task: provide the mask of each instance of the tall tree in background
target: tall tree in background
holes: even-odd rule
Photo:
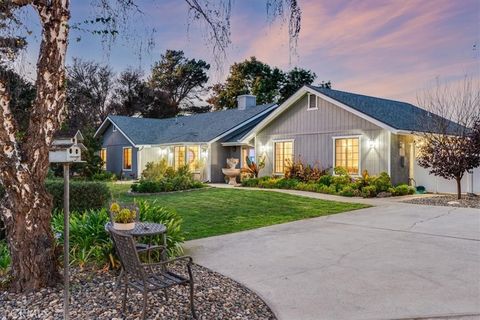
[[[128,116],[132,116],[136,114],[143,114],[146,107],[152,100],[148,98],[151,96],[150,90],[147,84],[143,79],[143,73],[139,70],[129,68],[121,73],[116,81],[111,108],[115,114],[118,114]]]
[[[420,166],[429,170],[429,173],[450,180],[455,180],[457,187],[457,198],[461,200],[461,181],[466,172],[480,166],[480,81],[466,78],[460,87],[437,84],[435,89],[425,92],[418,100],[418,104],[429,112],[428,116],[419,118],[419,125],[425,128],[425,132],[420,134],[422,138],[419,147],[419,153],[418,162]]]
[[[159,91],[163,92],[163,96],[167,98],[168,106],[172,108],[173,116],[179,113],[181,103],[186,104],[193,99],[198,98],[198,94],[204,87],[208,80],[207,72],[211,66],[201,59],[198,60],[186,58],[183,51],[171,50],[167,50],[161,57],[160,61],[157,62],[152,69],[152,73],[149,82],[150,88],[155,91]]]
[[[67,67],[67,105],[68,103],[67,122],[68,126],[72,129],[77,129],[96,128],[112,111],[110,97],[115,83],[114,74],[110,67],[93,61],[84,61],[80,59],[74,59],[72,66]]]
[[[303,86],[306,85],[312,84],[316,78],[316,74],[310,70],[307,70],[295,67],[295,68],[291,70],[285,74],[284,82],[282,86],[279,91],[280,91],[280,98],[278,102],[281,103],[286,100],[292,95],[299,89]]]
[[[212,96],[207,101],[213,105],[215,109],[230,109],[236,107],[236,97],[243,94],[251,94],[257,96],[257,103],[262,104],[276,102],[282,102],[302,86],[306,84],[310,84],[316,79],[316,74],[312,71],[299,68],[295,68],[286,73],[276,67],[272,67],[258,60],[254,56],[242,62],[233,64],[230,69],[230,73],[224,84],[216,84],[211,87]]]
[[[10,108],[10,96],[5,75],[0,75],[0,141],[3,146],[0,150],[0,182],[5,188],[4,196],[0,202],[0,213],[6,228],[6,236],[11,256],[11,289],[15,291],[26,291],[56,285],[59,279],[58,262],[55,252],[55,242],[51,226],[52,199],[45,188],[44,183],[49,167],[48,155],[54,134],[59,128],[65,118],[66,80],[65,59],[67,50],[70,27],[70,0],[5,0],[0,2],[0,19],[17,20],[16,13],[23,7],[29,6],[39,16],[42,33],[36,72],[36,95],[30,114],[25,142],[18,139],[18,126]],[[230,17],[232,0],[185,0],[193,20],[202,22],[208,29],[208,37],[216,57],[221,56],[230,43]],[[100,11],[104,19],[96,19],[106,25],[102,35],[119,34],[116,28],[126,26],[121,18],[128,17],[130,8],[138,9],[137,1],[111,0],[101,0]],[[294,48],[300,31],[301,14],[296,0],[266,0],[269,15],[275,17],[289,15],[290,48]],[[0,47],[14,37],[5,37],[1,34]]]

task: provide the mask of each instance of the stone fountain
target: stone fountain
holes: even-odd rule
[[[237,178],[240,174],[241,170],[236,168],[237,164],[239,163],[239,159],[233,158],[227,158],[226,163],[227,161],[227,168],[222,168],[222,171],[225,176],[229,178],[229,180],[228,184],[231,185],[237,185]]]

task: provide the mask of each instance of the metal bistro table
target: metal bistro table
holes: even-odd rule
[[[163,261],[167,260],[167,229],[165,225],[159,223],[145,222],[140,222],[136,221],[134,229],[128,230],[121,230],[120,232],[130,235],[136,238],[141,237],[149,237],[158,235],[162,235],[163,249],[161,255]],[[142,248],[142,252],[147,252],[151,249],[158,247],[158,246],[148,244],[146,248]],[[107,222],[105,225],[105,229],[109,234],[109,228],[113,228],[112,222]],[[123,267],[117,283],[116,288],[119,285],[123,271]]]

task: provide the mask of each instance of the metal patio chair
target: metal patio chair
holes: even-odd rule
[[[194,304],[194,285],[191,267],[193,262],[191,257],[185,256],[156,263],[141,263],[134,238],[129,235],[109,227],[109,230],[114,240],[116,248],[123,270],[124,297],[122,306],[124,314],[126,310],[126,303],[129,287],[139,290],[143,293],[143,307],[142,318],[146,320],[148,297],[148,293],[154,291],[162,290],[166,291],[167,288],[178,285],[188,285],[190,290],[190,308],[193,318],[197,320]],[[168,270],[167,265],[176,261],[186,261],[186,266],[188,274],[188,279],[182,276]]]

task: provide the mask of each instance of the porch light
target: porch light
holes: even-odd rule
[[[370,149],[375,148],[376,145],[375,140],[371,139],[368,141],[368,145]]]

